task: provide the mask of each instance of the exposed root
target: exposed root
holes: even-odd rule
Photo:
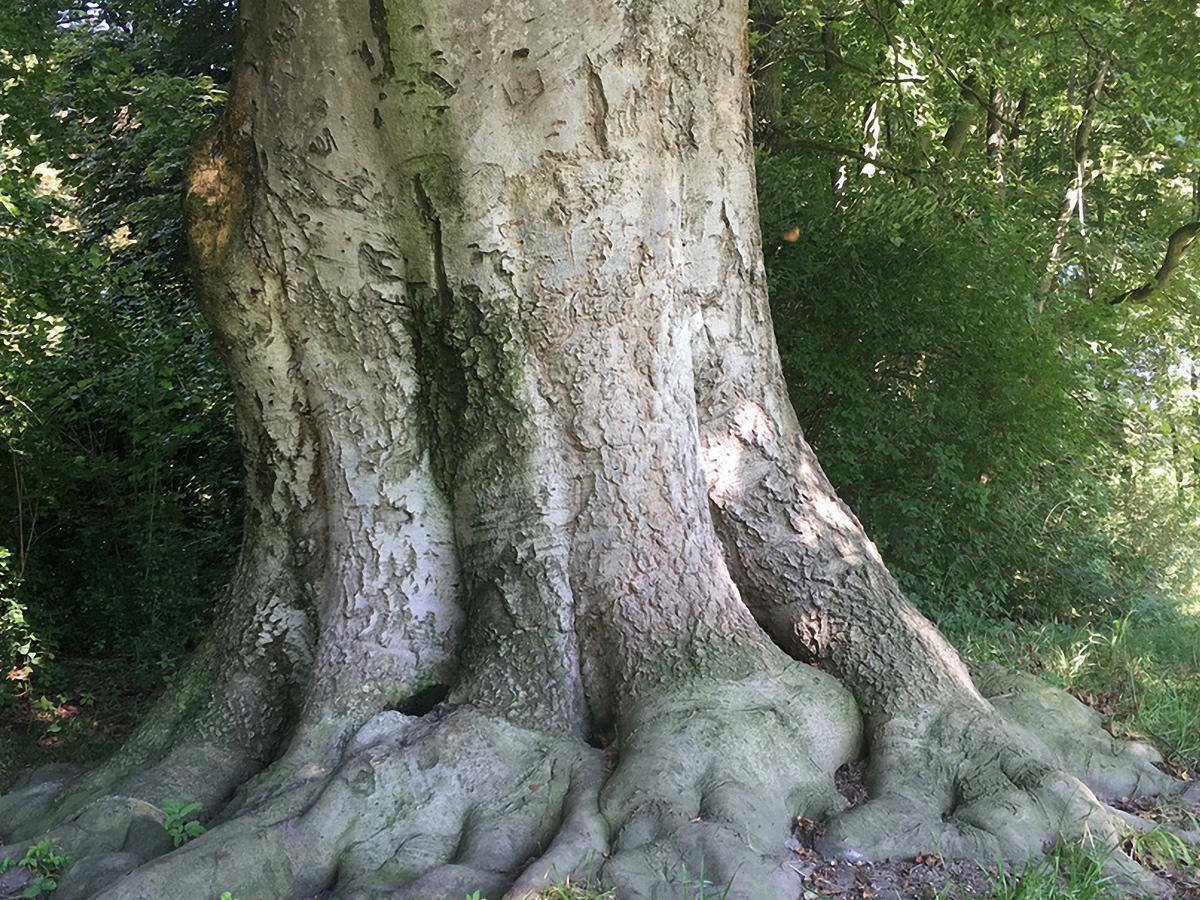
[[[71,778],[57,766],[36,773],[1,799],[0,820],[8,834],[10,843],[0,845],[0,858],[19,858],[30,844],[45,837],[57,842],[77,863],[120,855],[119,865],[104,864],[103,869],[114,877],[171,850],[173,842],[164,827],[165,813],[159,804],[170,797],[200,802],[208,810],[221,808],[235,788],[255,770],[253,762],[228,750],[207,745],[181,745],[155,765],[115,781],[104,771]],[[80,874],[95,867],[90,863],[75,867],[70,880],[80,880]],[[98,872],[88,875],[89,884],[95,885]]]
[[[832,779],[836,767],[859,751],[860,723],[852,698],[829,677],[791,661],[776,661],[775,670],[728,683],[694,679],[638,699],[635,716],[621,725],[620,759],[575,739],[526,729],[469,707],[444,707],[420,719],[386,711],[361,728],[344,761],[313,790],[310,780],[238,809],[237,814],[172,853],[161,810],[145,802],[113,796],[92,804],[53,832],[77,860],[61,881],[62,895],[77,900],[195,900],[228,890],[241,897],[310,897],[318,894],[339,900],[443,900],[476,892],[496,899],[531,900],[543,886],[567,879],[598,879],[617,888],[623,900],[646,900],[700,881],[729,887],[728,897],[789,896],[795,892],[794,876],[783,867],[787,832],[796,815],[820,816],[842,805]]]
[[[701,880],[731,898],[772,896],[795,897],[798,885],[792,872],[784,866],[784,838],[798,814],[816,818],[841,807],[843,802],[834,785],[834,770],[857,752],[860,733],[859,716],[851,698],[833,679],[805,666],[791,664],[739,682],[691,685],[639,704],[637,718],[622,738],[621,761],[601,796],[605,817],[616,825],[611,856],[602,870],[603,879],[624,900],[698,894]]]
[[[822,852],[879,858],[935,853],[949,857],[989,861],[1023,861],[1035,858],[1062,840],[1088,843],[1108,856],[1107,866],[1132,890],[1160,893],[1163,884],[1115,849],[1130,830],[1144,830],[1137,819],[1109,804],[1133,796],[1179,796],[1184,786],[1153,766],[1158,754],[1144,745],[1116,741],[1099,727],[1099,717],[1070,696],[1029,677],[995,669],[979,678],[989,704],[936,698],[930,709],[886,721],[872,734],[868,772],[869,802],[832,819],[819,845]]]
[[[327,780],[307,810],[294,815],[281,797],[242,813],[174,852],[141,867],[112,888],[96,896],[106,900],[192,900],[228,889],[239,896],[299,897],[330,889],[337,898],[454,896],[460,885],[470,883],[469,890],[505,888],[525,863],[540,856],[558,831],[577,779],[596,784],[601,753],[583,744],[520,728],[465,707],[420,719],[411,717],[347,759]]]
[[[533,900],[544,886],[565,880],[600,880],[624,900],[654,900],[699,894],[699,886],[735,898],[795,898],[801,886],[786,859],[786,834],[797,817],[828,820],[817,850],[876,858],[928,854],[988,861],[1031,859],[1064,837],[1116,848],[1123,835],[1153,827],[1108,803],[1131,793],[1170,794],[1179,785],[1154,768],[1152,750],[1111,741],[1090,710],[1035,680],[999,672],[977,676],[991,702],[951,703],[877,725],[871,739],[866,802],[849,810],[835,785],[835,770],[860,751],[861,725],[855,701],[834,679],[808,666],[776,659],[738,680],[691,679],[640,695],[620,724],[619,757],[569,737],[523,728],[469,706],[442,706],[422,718],[384,711],[360,728],[341,763],[328,772],[285,786],[216,820],[208,833],[172,852],[161,809],[127,795],[109,795],[84,807],[50,831],[76,859],[59,888],[65,900],[197,900],[229,890],[236,896],[344,900],[446,900],[478,892],[495,900]],[[1129,858],[1115,852],[1107,864],[1133,888],[1154,891],[1159,885]],[[49,771],[50,781],[21,788],[31,798],[54,790],[69,773]]]
[[[997,665],[972,665],[972,676],[981,692],[1004,717],[1034,734],[1053,751],[1064,767],[1087,785],[1100,798],[1107,801],[1178,794],[1187,786],[1156,767],[1163,758],[1153,747],[1143,743],[1115,739],[1102,728],[1103,717],[1066,692],[1050,685],[1035,676],[1013,671]]]

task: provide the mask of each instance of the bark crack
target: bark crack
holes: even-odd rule
[[[372,29],[379,47],[382,66],[380,73],[371,80],[379,84],[385,84],[393,78],[395,72],[392,54],[390,36],[388,28],[387,13],[384,0],[369,0],[369,16]]]
[[[587,84],[589,115],[590,124],[595,142],[602,155],[608,156],[609,148],[607,129],[608,103],[602,80],[590,59],[586,62],[587,72]]]
[[[441,218],[419,174],[413,177],[414,197],[418,213],[428,225],[433,279],[432,302],[421,302],[421,285],[410,281],[409,290],[414,307],[416,322],[412,332],[415,352],[419,361],[417,369],[428,402],[421,404],[429,419],[430,448],[436,477],[443,491],[449,491],[457,468],[452,443],[452,432],[461,420],[467,401],[467,385],[461,357],[453,345],[449,332],[454,310],[454,294],[447,274]]]

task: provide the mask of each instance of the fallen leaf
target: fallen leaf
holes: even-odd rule
[[[799,227],[795,227],[780,234],[782,238],[785,241],[794,243],[799,239],[800,233]]]

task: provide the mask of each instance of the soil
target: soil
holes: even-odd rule
[[[63,658],[55,661],[49,684],[38,676],[33,683],[5,679],[0,685],[0,793],[8,788],[22,770],[50,763],[67,762],[91,763],[111,754],[131,732],[165,685],[164,674],[137,671],[125,661]]]

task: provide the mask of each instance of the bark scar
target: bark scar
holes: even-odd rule
[[[590,59],[586,62],[587,74],[588,103],[590,124],[596,144],[603,155],[608,155],[607,117],[609,108],[602,80]]]
[[[384,0],[369,0],[369,15],[371,26],[379,48],[382,65],[381,73],[371,80],[382,85],[392,79],[395,71],[392,56],[387,14]]]

